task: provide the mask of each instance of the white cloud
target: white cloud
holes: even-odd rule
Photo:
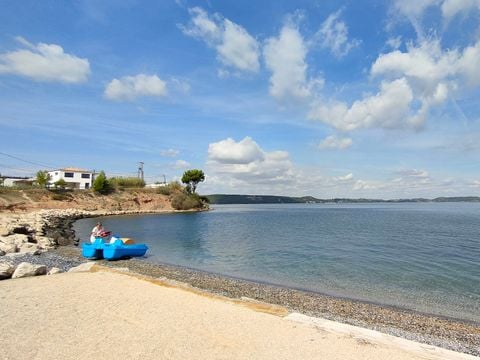
[[[329,135],[331,136],[328,136],[319,143],[318,147],[321,149],[338,149],[342,150],[346,149],[351,146],[353,142],[351,138],[343,138],[337,137],[333,135]]]
[[[167,95],[167,84],[156,75],[151,75],[139,74],[134,76],[125,76],[119,79],[113,79],[105,88],[104,94],[108,99],[118,101],[131,101],[136,99],[137,97],[144,96],[163,97]]]
[[[449,20],[458,14],[466,12],[470,10],[480,10],[480,0],[395,0],[394,5],[394,9],[408,18],[417,29],[419,26],[418,21],[423,15],[426,10],[431,7],[440,7],[444,19]]]
[[[396,36],[398,37],[390,38],[388,39],[386,43],[389,46],[393,49],[396,50],[400,47],[402,43],[402,39],[401,36]]]
[[[33,45],[23,38],[19,37],[16,40],[26,48],[0,54],[0,73],[13,74],[23,76],[37,81],[52,82],[75,83],[81,83],[87,81],[90,71],[89,61],[84,58],[80,58],[70,54],[65,53],[61,46],[53,44],[38,43],[37,45]]]
[[[319,120],[332,126],[340,130],[349,131],[364,128],[371,128],[375,127],[388,128],[394,128],[404,126],[407,124],[409,117],[409,108],[413,99],[413,95],[411,89],[406,80],[403,78],[390,82],[382,82],[380,92],[374,95],[366,96],[364,99],[355,101],[350,107],[345,102],[335,102],[328,104],[318,104],[313,107],[309,114],[309,118],[313,120]]]
[[[396,172],[396,174],[398,174],[402,176],[404,178],[427,178],[429,177],[429,173],[428,172],[424,170],[410,169],[404,169]]]
[[[280,184],[293,183],[295,177],[292,164],[287,151],[277,151],[267,152],[260,148],[257,143],[247,136],[242,141],[236,142],[229,138],[209,145],[208,167],[211,173],[224,176],[232,184],[240,184],[244,185],[251,184],[270,185],[274,186]]]
[[[293,97],[299,99],[306,98],[311,95],[310,86],[307,81],[307,65],[305,61],[307,50],[304,40],[299,31],[293,24],[286,24],[282,29],[278,37],[269,38],[266,42],[263,52],[267,68],[272,72],[270,80],[270,94],[279,100]]]
[[[173,168],[178,169],[185,169],[191,166],[192,165],[188,162],[184,160],[179,159],[173,164]]]
[[[211,16],[201,8],[196,7],[189,9],[191,17],[191,23],[187,26],[181,27],[184,34],[204,40],[209,46],[215,48],[219,59],[223,65],[231,67],[241,71],[256,72],[260,69],[258,43],[243,27],[217,14]]]
[[[441,0],[395,0],[394,6],[397,11],[406,16],[410,18],[417,18],[422,16],[424,11],[429,7],[439,5],[441,2]]]
[[[339,58],[345,56],[352,49],[358,46],[361,42],[356,39],[349,40],[348,35],[348,28],[344,21],[339,20],[341,13],[341,9],[336,12],[331,14],[322,24],[319,30],[314,36],[315,40],[319,42],[322,47],[330,49],[333,55]]]
[[[442,104],[453,94],[460,94],[465,84],[471,87],[480,86],[480,73],[477,69],[480,62],[480,41],[473,45],[460,49],[442,50],[438,40],[421,41],[418,45],[409,44],[405,52],[395,50],[385,54],[381,54],[371,66],[371,76],[381,78],[380,90],[377,94],[364,96],[363,100],[355,100],[351,106],[343,102],[335,101],[316,101],[312,107],[309,115],[310,119],[322,121],[340,130],[347,131],[363,128],[396,128],[408,126],[416,128],[420,128],[425,122],[432,107],[436,107]]]
[[[178,150],[172,149],[166,149],[168,150],[164,150],[160,151],[160,155],[163,157],[174,157],[178,156],[179,152]]]
[[[227,164],[248,164],[257,161],[264,161],[264,153],[255,141],[254,141],[249,137],[245,137],[244,139],[238,142],[230,138],[214,143],[210,143],[208,150],[208,156],[210,160]]]
[[[480,10],[480,0],[444,0],[441,7],[442,13],[445,18],[449,19],[453,17],[459,13],[469,11],[467,10],[475,9]]]
[[[350,173],[344,176],[341,176],[337,178],[335,178],[339,181],[343,182],[347,182],[352,181],[354,177],[352,173]]]

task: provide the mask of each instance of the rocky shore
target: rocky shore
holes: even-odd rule
[[[97,261],[100,265],[127,268],[133,272],[156,279],[160,278],[181,282],[206,291],[234,298],[248,298],[286,307],[292,311],[376,330],[416,341],[470,354],[480,356],[480,325],[384,306],[362,302],[336,298],[324,295],[252,282],[193,270],[177,266],[151,264],[141,258],[111,262],[105,261]],[[77,241],[71,226],[75,220],[85,217],[112,215],[112,212],[89,212],[78,210],[51,210],[35,213],[8,216],[0,218],[0,244],[3,249],[9,250],[10,255],[0,256],[0,266],[7,263],[18,267],[22,262],[46,266],[42,273],[48,273],[55,267],[61,271],[66,271],[86,261],[81,256],[80,249],[72,245]],[[115,212],[115,214],[134,213],[132,212]]]

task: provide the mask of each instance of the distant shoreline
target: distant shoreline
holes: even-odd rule
[[[209,200],[211,204],[296,204],[305,203],[303,204],[344,203],[424,203],[463,202],[480,202],[480,197],[476,196],[446,197],[438,197],[430,199],[424,198],[390,199],[345,198],[320,199],[311,196],[297,197],[266,195],[249,195],[227,194],[212,194],[206,196]]]

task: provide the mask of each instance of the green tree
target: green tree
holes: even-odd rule
[[[55,182],[54,181],[54,186],[55,188],[59,188],[63,190],[67,187],[68,187],[68,183],[62,178],[63,179],[60,179]]]
[[[205,175],[202,170],[194,169],[190,170],[185,171],[181,179],[184,184],[186,184],[186,188],[189,193],[195,193],[198,183],[203,182],[205,179]]]
[[[104,171],[101,171],[95,178],[95,179],[92,186],[93,190],[102,194],[106,194],[110,192],[111,190],[111,186],[108,180],[107,179]]]
[[[39,186],[45,188],[48,184],[51,179],[51,175],[46,171],[45,170],[41,170],[36,173],[36,181]]]

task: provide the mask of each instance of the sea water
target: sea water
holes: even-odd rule
[[[212,211],[199,213],[158,215],[115,216],[103,218],[104,227],[123,237],[130,237],[149,246],[146,261],[178,265],[239,278],[404,308],[471,321],[480,322],[480,203],[370,203],[366,204],[314,204],[214,205]],[[82,219],[75,224],[77,235],[86,241],[97,219]]]

